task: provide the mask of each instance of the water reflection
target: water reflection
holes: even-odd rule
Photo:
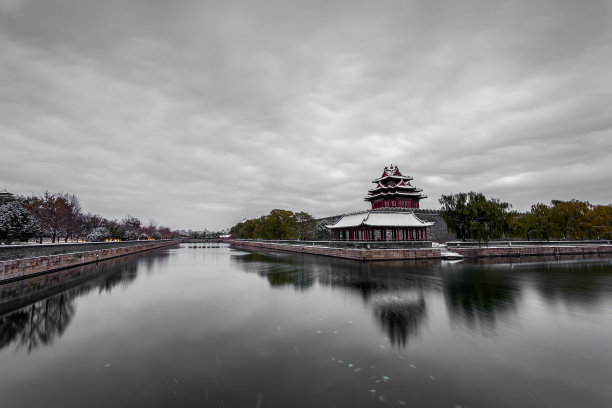
[[[416,337],[419,333],[421,327],[426,317],[426,307],[424,298],[421,296],[417,300],[409,299],[396,298],[374,305],[374,314],[381,328],[387,335],[392,345],[400,347],[405,347],[409,338]]]
[[[17,342],[17,348],[26,348],[28,352],[40,346],[51,344],[53,340],[63,334],[73,317],[76,311],[71,293],[62,293],[31,305],[13,313],[0,317],[0,350],[15,341]]]
[[[520,293],[520,286],[516,277],[506,273],[496,273],[495,267],[462,265],[459,268],[446,276],[445,294],[446,306],[452,323],[460,322],[472,329],[494,329],[498,320],[503,319],[507,320],[516,313],[517,305],[517,298]]]
[[[29,353],[38,347],[48,345],[63,334],[76,313],[75,299],[88,294],[93,291],[110,293],[117,286],[128,287],[136,278],[139,270],[144,269],[150,272],[158,264],[167,262],[167,252],[141,254],[104,261],[97,264],[92,264],[5,284],[0,287],[0,350],[15,342],[18,348],[26,348]]]
[[[334,258],[324,258],[310,255],[264,252],[246,253],[231,256],[232,262],[240,266],[243,271],[250,273],[255,273],[268,280],[271,286],[284,286],[289,285],[301,290],[306,290],[316,283],[356,293],[367,303],[371,297],[377,294],[400,290],[429,290],[436,289],[441,290],[440,282],[436,279],[431,279],[435,276],[437,262],[431,261],[412,262],[408,261],[373,263],[359,262]],[[417,269],[419,273],[410,273]]]
[[[313,263],[310,268],[303,265],[298,264],[294,258],[286,257],[277,254],[257,253],[246,253],[248,254],[237,256],[232,256],[231,261],[241,265],[245,271],[257,274],[267,280],[271,287],[291,286],[299,290],[305,290],[312,286],[315,282],[313,268],[317,267]]]
[[[389,338],[393,344],[404,347],[410,338],[417,336],[427,317],[427,294],[433,292],[443,292],[446,309],[452,326],[460,325],[470,330],[483,331],[495,331],[499,322],[512,322],[518,311],[523,289],[535,280],[535,286],[545,301],[571,303],[595,302],[601,294],[612,292],[612,279],[610,259],[594,260],[590,263],[581,256],[576,264],[570,262],[576,257],[554,257],[555,261],[522,263],[518,262],[504,263],[483,262],[479,260],[452,265],[441,264],[437,261],[424,262],[408,261],[368,263],[298,254],[265,252],[249,253],[242,252],[231,259],[244,270],[266,278],[271,286],[292,286],[300,290],[306,290],[316,283],[357,295],[371,308],[380,328]]]
[[[240,266],[245,272],[256,273],[267,280],[271,286],[292,286],[300,290],[306,290],[316,283],[357,295],[362,299],[363,303],[371,308],[378,325],[394,346],[405,347],[408,340],[418,334],[427,314],[426,303],[423,292],[443,289],[433,274],[435,262],[399,262],[367,263],[331,258],[320,258],[307,255],[259,252],[232,256],[232,261]],[[419,269],[418,275],[410,272],[415,268]]]
[[[612,293],[612,277],[610,273],[612,265],[610,260],[606,262],[594,262],[590,263],[580,262],[563,262],[555,264],[551,264],[538,268],[531,276],[538,291],[544,300],[551,304],[562,304],[566,306],[580,305],[585,306],[592,303],[596,303],[606,294]]]

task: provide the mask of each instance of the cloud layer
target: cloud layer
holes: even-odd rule
[[[605,1],[515,1],[504,5],[483,1],[273,1],[216,2],[186,1],[0,0],[0,188],[23,194],[62,190],[76,193],[87,210],[117,219],[128,213],[178,228],[219,229],[278,208],[307,211],[319,217],[367,207],[362,197],[386,164],[397,164],[429,197],[422,206],[436,209],[440,194],[473,190],[497,197],[524,211],[531,203],[575,198],[601,204],[612,203],[609,170],[612,157],[612,25],[612,3]]]

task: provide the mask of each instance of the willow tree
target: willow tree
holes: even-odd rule
[[[483,242],[487,243],[492,239],[498,239],[503,237],[509,230],[509,222],[511,214],[509,213],[510,205],[495,198],[491,198],[487,199],[482,193],[471,192],[467,193],[462,193],[442,195],[439,201],[442,206],[441,215],[447,225],[448,230],[464,241],[468,239],[476,239],[479,243]]]

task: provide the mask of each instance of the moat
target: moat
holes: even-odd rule
[[[369,263],[285,252],[253,252],[220,244],[184,244],[85,266],[0,286],[0,406],[5,407],[390,407],[610,407],[612,398],[612,257],[532,259],[522,263],[411,261]]]

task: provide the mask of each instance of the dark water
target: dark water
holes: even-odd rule
[[[285,253],[251,253],[222,246],[191,248],[184,246],[121,259],[0,287],[0,408],[11,407],[509,407],[612,407],[612,263],[611,259],[576,260],[519,264],[482,264],[426,262],[364,263]]]

